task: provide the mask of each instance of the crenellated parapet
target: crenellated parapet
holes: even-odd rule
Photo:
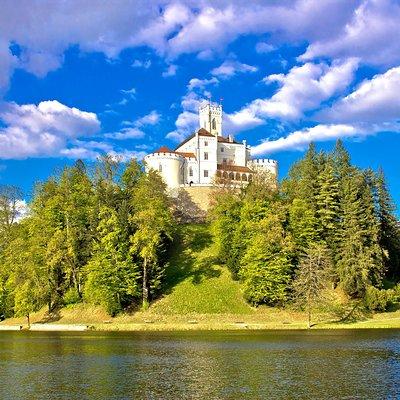
[[[270,159],[252,159],[247,162],[247,166],[252,169],[255,170],[260,170],[267,171],[275,175],[276,176],[278,176],[278,163],[276,160]]]

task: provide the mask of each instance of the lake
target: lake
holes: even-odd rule
[[[250,331],[222,332],[162,332],[124,333],[84,332],[80,333],[34,332],[0,332],[0,399],[207,399],[400,399],[400,330],[329,330],[323,331]]]

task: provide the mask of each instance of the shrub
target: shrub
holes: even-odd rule
[[[78,292],[75,288],[71,287],[66,292],[63,297],[63,301],[65,305],[68,305],[75,304],[81,301],[81,297],[80,297]]]
[[[367,310],[372,311],[386,311],[388,307],[399,300],[399,296],[400,292],[397,288],[395,289],[386,289],[388,290],[374,288],[376,287],[368,286],[364,298],[364,304]]]

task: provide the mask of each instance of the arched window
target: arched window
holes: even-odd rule
[[[229,179],[234,180],[234,174],[235,173],[231,172],[229,174]]]
[[[212,120],[212,129],[214,129],[215,131],[216,127],[216,121],[214,117]]]
[[[236,181],[240,181],[240,173],[236,173],[235,179]]]
[[[192,177],[193,175],[193,168],[191,167],[189,167],[189,176]]]
[[[158,167],[158,170],[161,174],[162,170],[162,164],[160,163]]]
[[[242,181],[247,181],[247,177],[245,173],[243,173],[242,176]]]

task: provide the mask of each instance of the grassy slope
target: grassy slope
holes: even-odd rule
[[[166,272],[166,290],[164,296],[152,304],[148,310],[137,312],[131,315],[124,314],[112,319],[101,308],[80,304],[74,307],[63,308],[51,321],[47,321],[44,310],[32,316],[32,322],[51,322],[69,324],[89,324],[103,330],[152,330],[185,329],[271,329],[306,328],[306,316],[302,313],[266,307],[252,308],[243,299],[240,284],[232,279],[228,269],[218,264],[208,225],[192,225],[181,226],[180,239],[171,256],[170,265]],[[328,319],[323,315],[316,327],[325,328],[347,328],[400,327],[400,312],[378,314],[370,319],[348,324],[322,323]],[[2,324],[25,324],[25,318],[8,319]]]
[[[192,224],[181,227],[180,240],[172,255],[169,267],[166,272],[167,288],[166,293],[163,298],[154,303],[149,311],[153,313],[166,315],[198,313],[203,314],[222,314],[226,313],[237,314],[249,314],[254,311],[243,299],[239,283],[232,280],[229,271],[224,267],[218,265],[212,239],[208,225]]]

